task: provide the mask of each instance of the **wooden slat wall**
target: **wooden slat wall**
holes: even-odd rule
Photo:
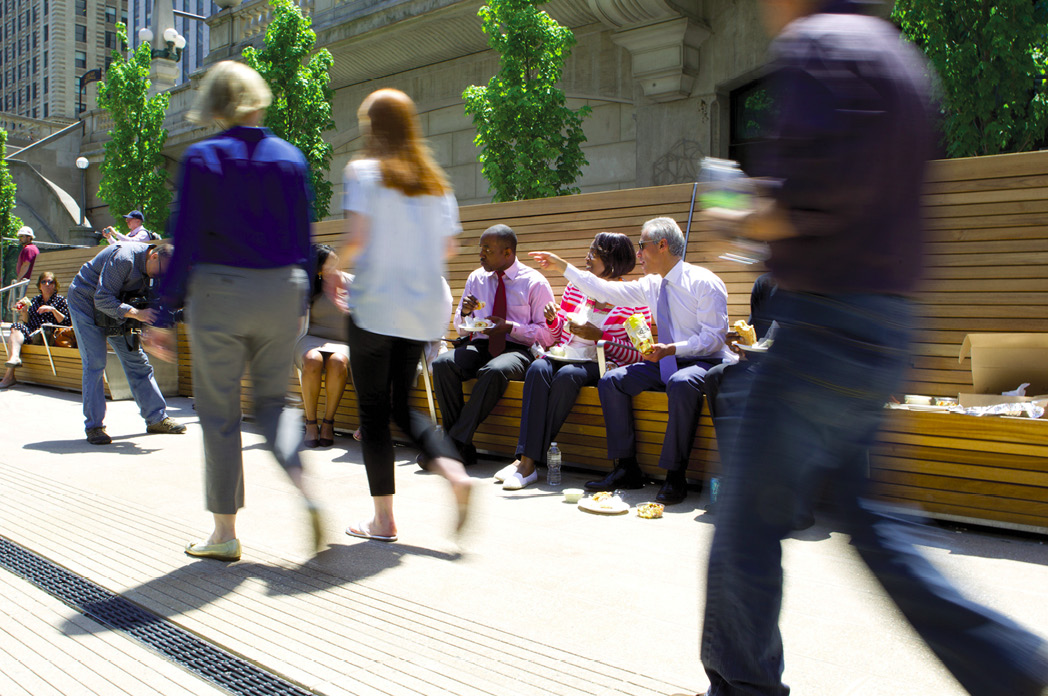
[[[956,361],[962,338],[969,332],[1048,332],[1048,152],[934,162],[931,169],[926,197],[929,234],[925,280],[915,294],[920,323],[905,392],[947,396],[971,389],[970,366]],[[873,473],[886,499],[919,505],[932,514],[1048,531],[1048,421],[993,419],[897,411],[891,413],[873,456]],[[622,231],[636,240],[643,221],[664,214],[687,226],[694,186],[690,184],[540,200],[464,207],[460,210],[463,226],[459,255],[449,263],[449,281],[457,302],[469,273],[478,266],[477,241],[485,228],[501,221],[517,231],[521,259],[531,250],[549,249],[580,264],[596,231]],[[567,462],[598,468],[606,467],[603,424],[595,389],[584,390],[559,439]],[[689,238],[688,261],[709,266],[728,285],[730,320],[747,316],[750,288],[757,271],[717,259],[724,247],[709,230],[695,222]],[[509,455],[517,440],[521,386],[516,383],[476,435],[479,448]],[[664,394],[645,394],[635,400],[640,460],[654,474],[666,416]],[[712,426],[704,414],[697,433],[691,474],[699,479],[718,464]],[[351,384],[336,419],[340,431],[357,427],[355,395]],[[180,336],[180,376],[183,394],[191,394],[190,356],[184,332]],[[337,221],[315,225],[314,238],[337,247],[343,224]],[[67,263],[73,272],[59,274],[65,285],[90,252],[55,252],[42,256],[37,269],[67,253],[81,255]],[[558,298],[563,288],[563,278],[550,277]],[[415,407],[427,408],[421,389],[414,395]],[[298,395],[297,380],[291,379],[292,394]]]

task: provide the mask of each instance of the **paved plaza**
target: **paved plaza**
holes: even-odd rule
[[[302,503],[262,447],[253,423],[245,423],[247,505],[237,523],[245,554],[235,565],[185,557],[184,545],[209,533],[210,516],[203,511],[200,431],[189,398],[171,399],[170,415],[189,426],[187,435],[148,435],[132,401],[110,402],[106,424],[114,444],[92,448],[83,438],[79,394],[21,385],[0,394],[0,535],[160,615],[163,619],[319,695],[653,695],[694,693],[707,685],[697,654],[706,558],[713,529],[703,496],[693,495],[658,520],[596,516],[580,511],[543,484],[516,492],[504,491],[489,478],[506,460],[484,460],[469,471],[478,479],[473,521],[461,542],[450,534],[454,513],[446,483],[414,466],[414,450],[398,447],[396,507],[400,541],[392,545],[350,538],[343,528],[369,515],[371,505],[358,442],[339,436],[334,448],[305,453],[310,479],[326,509],[327,548],[312,556]],[[824,520],[784,542],[785,598],[782,621],[787,660],[786,680],[798,695],[947,696],[963,693],[905,624],[839,532]],[[0,569],[0,694],[217,694],[225,692],[129,638],[90,620],[14,574]],[[967,593],[1048,637],[1048,549],[1044,539],[975,529],[915,528],[924,549]],[[658,486],[628,492],[631,504],[653,499]],[[591,474],[568,470],[564,486],[580,486]]]

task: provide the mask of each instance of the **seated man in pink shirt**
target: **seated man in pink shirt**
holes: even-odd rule
[[[474,432],[495,406],[511,380],[522,380],[533,359],[530,348],[535,342],[545,348],[552,344],[552,334],[546,323],[544,309],[554,298],[550,284],[542,274],[518,261],[516,255],[517,237],[511,228],[500,224],[488,228],[481,236],[479,246],[481,266],[469,275],[454,319],[459,335],[471,335],[467,343],[438,357],[432,364],[435,390],[446,434],[455,442],[466,464],[476,462],[476,450],[472,443]],[[472,331],[462,328],[466,322],[482,319],[490,323],[488,328]],[[477,379],[469,402],[464,401],[462,383],[473,378]]]
[[[107,240],[109,244],[116,244],[122,242],[137,242],[148,243],[150,240],[160,238],[144,226],[144,217],[141,211],[133,210],[124,216],[130,232],[126,235],[118,231],[112,227],[108,227],[104,229],[102,234]]]

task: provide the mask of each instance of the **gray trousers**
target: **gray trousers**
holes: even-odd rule
[[[302,436],[300,413],[293,409],[285,410],[285,401],[300,317],[303,313],[308,281],[306,271],[296,266],[268,269],[247,269],[215,265],[200,265],[193,270],[187,296],[187,318],[192,353],[193,391],[204,440],[206,508],[214,514],[235,514],[244,504],[244,479],[241,437],[241,376],[249,366],[255,415],[268,447],[285,470],[301,467],[299,452]]]

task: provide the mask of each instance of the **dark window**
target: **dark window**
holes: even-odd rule
[[[43,106],[43,117],[46,118],[49,116],[49,106],[46,102]]]
[[[32,111],[32,116],[34,119],[38,117],[38,111],[36,107],[34,107]]]
[[[32,59],[32,73],[35,77],[35,75],[38,69],[38,58],[39,57],[35,56]]]
[[[75,40],[78,42],[86,42],[87,39],[86,34],[86,27],[82,25],[77,24],[75,27]]]
[[[45,42],[48,41],[49,35],[49,26],[45,24],[43,28],[43,39]]]
[[[43,0],[43,13],[45,16],[48,14],[49,8],[49,0]],[[46,107],[45,109],[45,117],[46,115]]]
[[[105,47],[111,49],[117,48],[116,41],[116,36],[115,32],[107,31],[105,33]]]
[[[75,14],[79,16],[87,16],[87,5],[86,0],[75,0]]]
[[[763,142],[767,140],[768,130],[777,110],[776,106],[765,80],[757,80],[730,93],[730,110],[731,114],[728,158],[738,161],[744,171],[754,163],[757,151]]]
[[[111,24],[116,24],[116,8],[108,6],[105,9],[105,18],[106,23]]]
[[[107,56],[105,60],[105,70],[109,70],[108,69],[112,63],[112,56]]]
[[[75,51],[74,57],[75,67],[80,68],[86,68],[86,53],[83,51]]]
[[[121,21],[126,27],[128,20],[128,13],[126,9],[122,9],[121,12]]]
[[[43,67],[46,68],[48,67],[48,53],[46,50],[43,54]]]
[[[38,83],[34,82],[32,84],[32,93],[34,100],[38,95]]]
[[[48,77],[46,75],[43,79],[43,93],[46,94],[48,93],[49,81]]]
[[[36,50],[38,43],[38,35],[36,31],[33,31],[32,35],[31,36],[31,40],[32,48]]]

